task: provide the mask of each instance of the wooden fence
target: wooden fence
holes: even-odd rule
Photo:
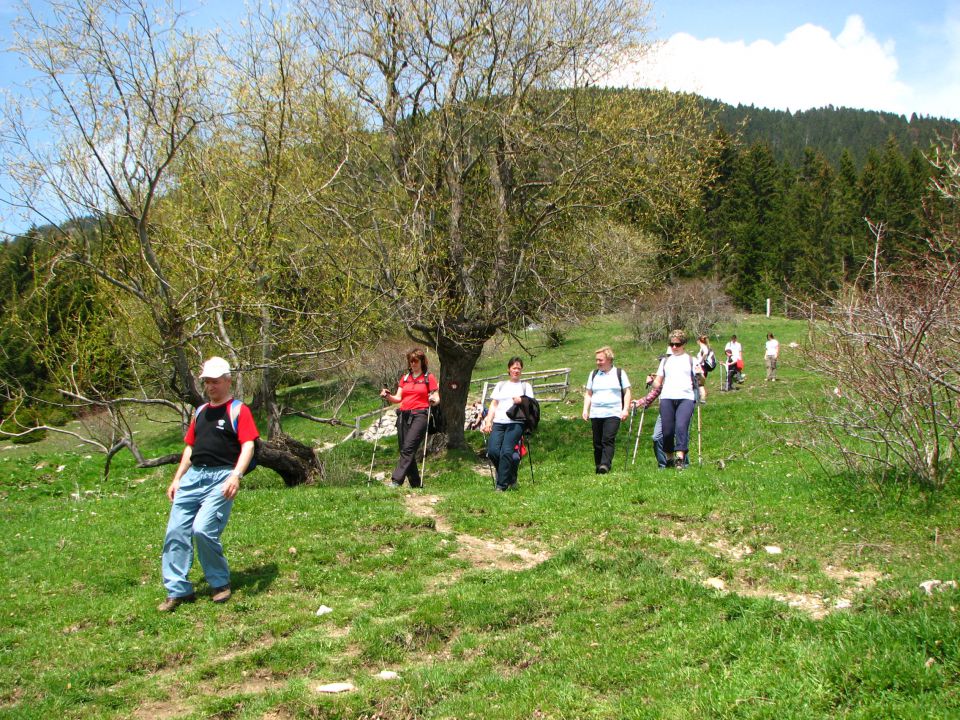
[[[570,389],[570,368],[561,368],[557,369],[546,370],[527,373],[523,374],[523,380],[530,383],[534,390],[534,394],[541,403],[563,401]],[[471,385],[480,385],[481,391],[481,403],[485,405],[489,391],[496,382],[508,379],[509,374],[504,374],[471,380]],[[361,436],[363,432],[361,428],[362,421],[374,416],[381,416],[390,406],[385,406],[358,416],[354,417],[354,428],[345,440]]]

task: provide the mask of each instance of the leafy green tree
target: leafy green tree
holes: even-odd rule
[[[684,201],[664,202],[666,196],[697,197],[702,170],[703,119],[691,99],[665,94],[615,96],[585,88],[608,67],[643,46],[645,6],[634,2],[586,0],[503,2],[432,0],[426,2],[363,0],[305,2],[306,14],[316,19],[314,44],[333,60],[336,85],[361,101],[363,118],[377,134],[354,148],[359,157],[340,174],[341,200],[337,217],[355,238],[354,260],[369,270],[373,288],[389,301],[398,321],[413,339],[434,350],[440,358],[441,405],[452,446],[464,446],[463,422],[470,377],[485,342],[499,331],[517,329],[533,319],[580,312],[602,295],[612,299],[646,278],[643,261],[651,256],[652,238],[618,218],[659,219],[660,240],[671,246],[684,242],[670,211]],[[330,215],[324,205],[310,221],[313,228],[329,224]]]

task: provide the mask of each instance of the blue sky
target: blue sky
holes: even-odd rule
[[[731,103],[794,110],[831,105],[960,119],[960,0],[933,0],[850,2],[846,0],[790,2],[754,0],[654,0],[651,17],[656,27],[651,36],[661,42],[642,62],[621,68],[606,81],[615,86],[654,86],[695,92]],[[17,59],[8,52],[15,0],[0,0],[0,93],[17,96],[24,72]],[[241,0],[210,0],[194,16],[195,24],[215,26],[220,19],[236,20]],[[3,203],[9,179],[5,168],[0,167],[0,229],[18,233],[31,224]],[[200,3],[183,0],[183,8],[199,7]],[[32,0],[35,7],[43,8],[43,0]]]

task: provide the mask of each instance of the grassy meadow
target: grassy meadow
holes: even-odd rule
[[[61,437],[22,447],[0,442],[0,491],[4,546],[0,558],[0,718],[397,718],[960,718],[960,590],[925,593],[924,580],[960,580],[960,501],[956,481],[934,496],[911,489],[878,495],[851,481],[823,477],[817,462],[783,437],[797,428],[773,424],[823,388],[800,368],[791,342],[803,343],[803,323],[747,317],[712,340],[719,355],[732,330],[743,341],[748,379],[736,393],[719,393],[716,372],[701,416],[702,460],[683,472],[657,470],[649,444],[656,413],[647,411],[636,466],[624,461],[634,442],[622,428],[613,473],[594,475],[589,424],[580,420],[581,392],[598,346],[609,343],[634,383],[641,385],[662,347],[638,347],[622,320],[610,316],[573,330],[561,347],[547,350],[535,332],[524,343],[536,352],[526,369],[574,367],[573,388],[565,402],[546,405],[532,448],[534,479],[525,461],[518,492],[493,493],[490,473],[474,451],[429,458],[424,490],[396,490],[366,479],[373,445],[353,440],[327,452],[328,483],[291,489],[262,467],[245,479],[223,541],[233,570],[233,600],[214,606],[197,563],[193,571],[199,601],[161,616],[160,552],[169,505],[164,492],[174,469],[138,470],[129,455],[118,456],[105,482],[101,457]],[[181,447],[177,425],[152,418],[138,436],[152,455]],[[780,383],[763,382],[763,343],[769,330],[782,342]],[[323,443],[343,437],[349,428],[318,427],[298,418],[288,426],[293,435]],[[507,344],[481,362],[476,377],[497,373],[517,348]],[[398,455],[393,437],[378,446],[374,472],[388,474]],[[343,417],[379,406],[373,387],[346,406]],[[322,685],[351,682],[352,690],[328,695]],[[467,433],[475,451],[483,445],[480,433]]]

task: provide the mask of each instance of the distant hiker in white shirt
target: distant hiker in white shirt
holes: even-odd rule
[[[779,357],[780,345],[772,333],[768,333],[765,351],[766,381],[776,381],[777,362]]]

